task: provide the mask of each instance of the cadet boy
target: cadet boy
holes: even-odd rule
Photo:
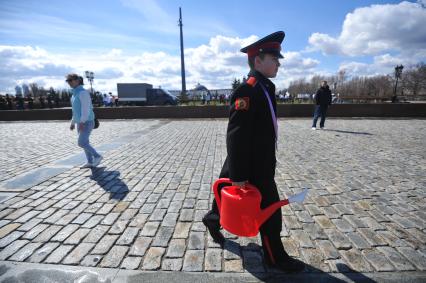
[[[276,77],[280,65],[279,59],[284,57],[280,54],[281,44],[286,34],[282,31],[277,31],[240,50],[244,53],[247,53],[250,70],[247,81],[240,85],[234,92],[231,98],[230,116],[227,131],[227,156],[220,174],[220,178],[230,178],[235,185],[242,187],[248,182],[256,186],[262,194],[261,209],[266,207],[280,199],[274,179],[276,164],[277,121],[276,110],[275,85],[268,79]],[[284,249],[280,236],[282,228],[282,214],[279,208],[260,228],[262,245],[265,261],[268,265],[287,272],[298,272],[304,269],[304,263],[289,256]],[[220,230],[219,213],[215,200],[212,209],[204,216],[203,221],[210,233],[214,241],[218,243],[223,247],[225,240]]]

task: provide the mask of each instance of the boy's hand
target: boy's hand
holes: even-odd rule
[[[70,126],[70,130],[73,131],[75,128],[75,124],[71,124]]]

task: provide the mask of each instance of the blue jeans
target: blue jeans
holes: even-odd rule
[[[92,163],[93,161],[93,157],[98,157],[100,156],[92,146],[90,145],[89,140],[90,134],[94,126],[94,121],[88,121],[84,123],[84,126],[82,131],[79,130],[78,124],[75,126],[77,126],[78,134],[78,146],[84,149],[88,163]]]
[[[323,128],[325,123],[327,109],[328,107],[328,105],[316,105],[314,115],[312,127],[316,127],[317,121],[319,117],[320,116],[321,116],[320,125],[321,128]]]

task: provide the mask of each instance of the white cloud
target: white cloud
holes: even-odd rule
[[[312,34],[309,39],[310,46],[307,50],[319,50],[326,54],[337,54],[353,56],[366,55],[374,55],[389,51],[408,52],[422,50],[426,50],[426,11],[423,0],[423,6],[419,3],[404,2],[397,4],[374,5],[356,9],[351,13],[347,14],[342,27],[342,32],[337,38],[327,34],[317,33]]]
[[[169,54],[165,52],[147,52],[129,55],[124,50],[115,49],[102,53],[84,50],[79,53],[67,54],[52,53],[42,48],[30,46],[0,46],[0,59],[3,63],[0,67],[0,92],[7,92],[14,93],[14,88],[16,84],[36,82],[44,87],[67,88],[63,78],[67,73],[72,72],[83,74],[86,69],[95,72],[94,88],[103,92],[116,92],[116,83],[121,82],[147,82],[168,89],[180,89],[181,83],[180,56]],[[185,50],[185,60],[187,89],[192,89],[198,82],[210,88],[230,88],[234,78],[241,78],[249,72],[246,55],[240,52],[240,48],[256,40],[255,35],[245,38],[217,36],[210,39],[207,44]],[[304,58],[299,52],[286,52],[282,61],[283,66],[275,81],[279,87],[284,87],[292,79],[305,75],[313,74],[319,62],[311,58]]]

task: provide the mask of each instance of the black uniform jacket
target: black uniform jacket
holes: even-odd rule
[[[276,114],[275,86],[272,82],[257,71],[252,71],[249,75],[248,79],[235,90],[231,98],[230,113],[229,121],[227,131],[227,158],[221,172],[221,177],[228,177],[235,182],[248,181],[254,184],[259,184],[259,182],[273,180],[275,174],[276,160],[276,137],[272,118],[269,103],[260,84],[262,84],[267,91],[273,106],[274,111]]]

